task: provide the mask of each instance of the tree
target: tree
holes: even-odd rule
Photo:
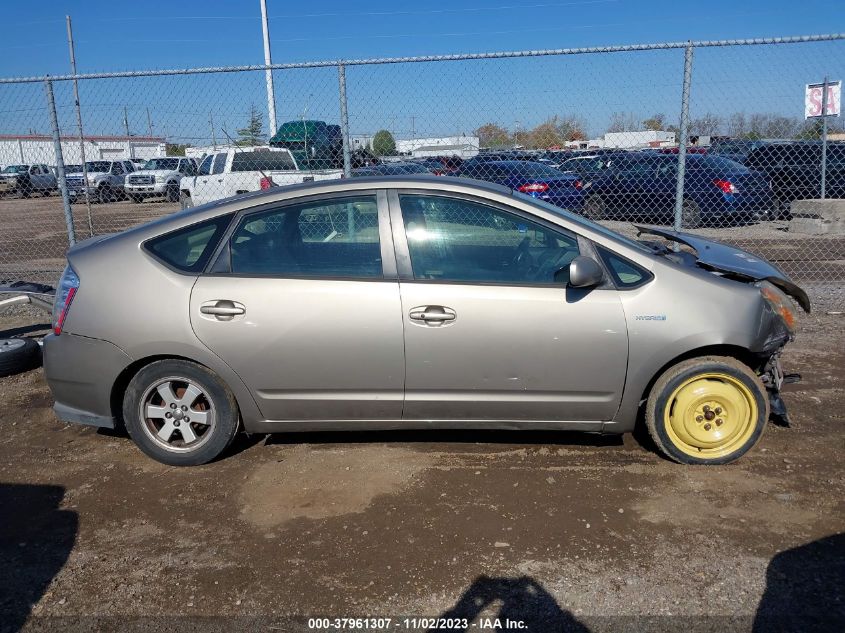
[[[191,146],[187,144],[167,143],[166,146],[166,156],[185,156],[186,149]]]
[[[691,120],[689,126],[690,134],[695,135],[713,136],[717,135],[721,126],[721,121],[720,117],[712,113],[708,112],[702,116]]]
[[[246,127],[238,130],[237,133],[240,137],[235,143],[240,146],[254,146],[262,144],[265,140],[265,136],[263,132],[263,117],[253,104],[250,110],[249,121]]]
[[[480,147],[486,148],[503,146],[511,144],[511,136],[507,129],[494,123],[485,123],[473,132],[479,139]]]
[[[561,147],[564,141],[559,132],[557,116],[542,123],[529,132],[527,143],[528,146],[534,148],[548,148],[554,146]]]
[[[387,130],[382,129],[375,134],[372,140],[372,151],[377,156],[388,156],[396,154],[396,144],[393,135]]]
[[[637,120],[632,113],[614,112],[611,116],[611,121],[607,129],[607,133],[612,133],[636,131],[638,127]]]
[[[665,115],[662,113],[656,113],[651,117],[643,120],[642,124],[645,130],[656,131],[663,131],[665,126]]]
[[[582,119],[574,115],[568,115],[560,118],[554,117],[555,123],[559,134],[563,141],[570,141],[585,140],[586,136],[584,129],[586,127]]]

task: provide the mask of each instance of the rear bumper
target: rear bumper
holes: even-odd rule
[[[43,348],[44,370],[48,385],[56,402],[54,407],[57,417],[63,421],[109,428],[114,428],[115,422],[111,405],[111,390],[120,372],[130,364],[131,360],[120,348],[108,342],[75,335],[66,332],[58,336],[51,334],[44,338]]]

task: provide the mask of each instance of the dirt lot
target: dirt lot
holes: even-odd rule
[[[442,615],[473,620],[472,631],[492,616],[522,621],[532,631],[845,630],[845,475],[843,469],[845,385],[845,318],[823,306],[803,320],[800,338],[786,353],[786,366],[805,375],[786,395],[795,428],[769,427],[759,447],[734,466],[702,468],[679,466],[658,457],[645,440],[555,433],[402,432],[241,437],[223,460],[204,467],[177,470],[146,459],[125,437],[57,422],[41,369],[0,381],[0,629],[127,630],[224,630],[248,626],[261,630],[308,630],[306,617],[393,616],[392,630],[426,630],[430,622],[404,624],[404,616]],[[0,316],[0,329],[33,336],[38,330],[36,314],[20,310]]]

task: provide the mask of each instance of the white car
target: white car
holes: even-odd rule
[[[170,202],[179,202],[180,182],[181,178],[195,176],[197,172],[197,164],[193,158],[177,157],[161,157],[148,160],[141,169],[126,176],[124,188],[129,198],[138,204],[146,197],[164,197]]]
[[[196,176],[181,178],[181,205],[185,208],[240,194],[269,188],[306,182],[342,178],[342,169],[300,170],[294,155],[287,149],[264,147],[251,147],[242,149],[230,148],[205,156],[198,169]]]

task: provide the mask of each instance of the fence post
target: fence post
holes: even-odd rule
[[[821,199],[826,199],[826,180],[827,158],[827,144],[828,130],[827,119],[828,97],[828,76],[825,76],[823,84],[822,109],[822,135],[821,172],[820,195]]]
[[[681,111],[678,154],[678,170],[676,186],[674,217],[674,231],[680,231],[682,227],[682,220],[683,198],[685,175],[685,166],[689,133],[689,107],[693,54],[693,47],[691,41],[685,48]]]
[[[58,186],[62,199],[67,230],[69,243],[71,247],[76,243],[75,232],[71,206],[67,187],[65,171],[58,120],[52,82],[49,78],[45,80],[46,93],[50,118],[56,163]]]
[[[339,93],[340,105],[340,121],[343,149],[343,172],[345,178],[351,178],[351,160],[347,102],[345,65],[339,62],[338,67]]]

